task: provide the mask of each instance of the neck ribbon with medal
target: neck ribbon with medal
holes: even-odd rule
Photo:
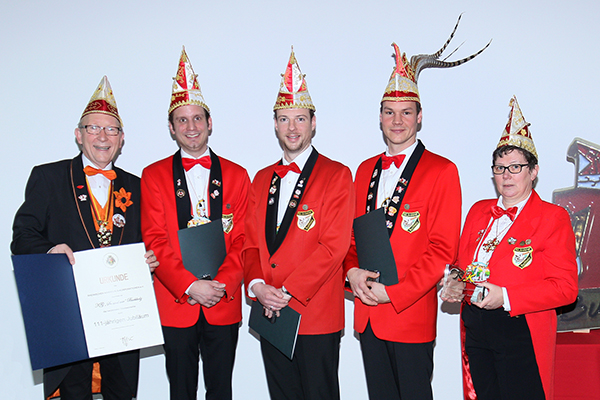
[[[487,294],[487,288],[478,285],[482,283],[487,282],[490,276],[489,262],[478,261],[480,252],[482,250],[486,253],[493,253],[497,246],[501,243],[500,239],[512,225],[516,214],[517,208],[513,207],[506,212],[510,219],[509,224],[500,231],[499,230],[500,223],[499,219],[504,213],[497,215],[493,213],[491,222],[487,228],[479,233],[478,242],[473,261],[467,266],[463,281],[476,285],[470,300],[472,302],[479,302],[483,300]],[[494,236],[484,242],[484,240],[491,232],[493,225],[495,225],[495,229]],[[489,261],[491,255],[486,257]]]
[[[387,198],[382,202],[385,212],[386,225],[390,237],[391,237],[402,201],[408,187],[410,180],[425,149],[425,147],[419,139],[418,142],[401,175],[397,183],[391,198]],[[382,170],[382,158],[380,157],[376,163],[372,174],[367,193],[366,209],[366,213],[375,210],[377,206],[376,202],[378,187]]]
[[[112,237],[114,208],[113,183],[111,179],[108,192],[108,200],[104,207],[101,206],[96,199],[91,190],[89,190],[91,202],[91,210],[98,240],[101,247],[107,247],[111,245]],[[86,177],[86,182],[89,188],[89,183]]]
[[[176,200],[179,230],[205,224],[217,219],[221,218],[222,210],[222,173],[218,156],[209,148],[211,163],[208,186],[209,200],[209,205],[205,199],[199,197],[196,190],[191,182],[189,188],[193,190],[194,200],[188,191],[188,186],[181,160],[181,152],[177,151],[173,157],[173,178]]]

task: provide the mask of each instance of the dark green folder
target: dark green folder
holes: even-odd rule
[[[199,279],[214,279],[226,256],[226,248],[222,224],[222,220],[218,219],[206,224],[179,230],[178,235],[182,259],[185,268],[193,274]]]
[[[290,359],[292,359],[295,347],[301,318],[301,314],[296,311],[289,306],[284,308],[280,312],[280,316],[276,318],[274,322],[264,316],[263,307],[258,301],[252,301],[251,312],[248,326],[279,350]]]
[[[355,219],[353,224],[354,234],[359,265],[361,269],[380,272],[379,282],[386,286],[394,285],[398,283],[398,276],[394,256],[389,238],[389,234],[386,225],[386,221],[383,208],[379,208],[362,216]]]

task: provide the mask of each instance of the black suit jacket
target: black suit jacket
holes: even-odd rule
[[[65,242],[74,252],[100,247],[96,234],[90,206],[91,201],[83,171],[82,157],[80,153],[76,158],[34,167],[27,183],[24,202],[17,212],[13,226],[13,239],[10,247],[13,254],[37,254],[46,253],[54,246]],[[115,206],[115,212],[124,216],[126,222],[123,228],[113,226],[112,245],[142,242],[140,223],[140,178],[116,167],[117,178],[113,182],[113,191],[118,191],[122,188],[131,194],[132,205],[126,208],[125,212]],[[134,397],[137,391],[139,364],[139,351],[118,354],[123,371]],[[44,370],[44,391],[46,397],[52,394],[69,371],[70,365]]]

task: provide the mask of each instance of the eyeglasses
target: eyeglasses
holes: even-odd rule
[[[122,128],[114,126],[109,126],[103,127],[96,125],[85,125],[81,127],[84,128],[88,134],[93,135],[99,135],[102,130],[104,130],[105,134],[108,136],[115,136],[119,135],[122,131]]]
[[[512,164],[508,166],[494,165],[491,166],[493,174],[498,175],[502,175],[507,170],[512,174],[517,174],[521,172],[523,167],[525,167],[529,165],[530,164]]]

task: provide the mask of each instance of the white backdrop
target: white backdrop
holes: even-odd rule
[[[209,143],[218,154],[244,165],[251,176],[281,155],[272,126],[272,109],[292,43],[317,110],[318,130],[313,143],[320,152],[347,165],[354,171],[361,161],[385,149],[378,126],[379,103],[393,66],[391,42],[395,41],[407,55],[436,52],[448,37],[460,13],[465,12],[454,45],[467,41],[451,59],[458,59],[477,51],[493,38],[490,48],[469,64],[449,70],[427,70],[421,74],[419,85],[423,107],[423,128],[419,135],[428,149],[452,159],[460,170],[463,194],[463,217],[476,200],[495,196],[489,168],[491,155],[506,121],[510,96],[516,94],[540,154],[540,174],[537,189],[543,199],[551,201],[552,190],[573,185],[574,167],[564,160],[568,146],[576,135],[600,144],[594,118],[599,109],[598,48],[600,4],[595,1],[548,2],[521,0],[489,1],[466,0],[444,1],[313,1],[291,3],[264,1],[76,1],[0,1],[0,113],[3,207],[0,217],[0,242],[5,250],[0,262],[2,321],[0,328],[0,384],[3,399],[42,399],[41,373],[31,371],[21,315],[9,258],[12,222],[32,166],[77,155],[73,129],[102,75],[109,76],[125,126],[125,145],[117,165],[139,175],[145,166],[177,150],[167,131],[167,107],[181,47],[185,45],[212,114],[214,131]],[[457,399],[462,395],[457,312],[440,305],[433,385],[436,399]],[[247,332],[248,307],[244,307],[244,323],[241,329],[234,378],[235,399],[268,399],[258,341]],[[343,400],[367,398],[358,342],[352,328],[352,304],[347,300],[346,330],[342,341],[340,375]],[[168,389],[163,356],[156,348],[141,359],[139,399],[167,399]]]

